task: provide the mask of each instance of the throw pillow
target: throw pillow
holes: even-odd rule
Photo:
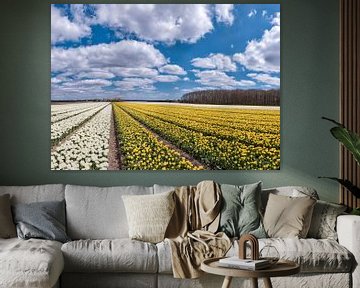
[[[294,238],[292,237],[306,238],[310,225],[313,210],[316,200],[308,196],[304,197],[293,197],[270,194],[266,208],[264,218],[264,227],[269,237],[280,238]]]
[[[167,227],[174,211],[175,203],[173,196],[174,191],[152,195],[126,195],[122,196],[125,208],[129,229],[129,238],[154,243],[161,242],[164,238]]]
[[[261,221],[260,210],[261,182],[253,184],[238,186],[223,184],[221,185],[222,197],[222,208],[220,214],[220,220],[219,231],[225,232],[230,237],[239,237],[244,234],[250,233],[259,238],[265,238],[266,234]]]
[[[337,240],[336,224],[336,220],[339,215],[343,214],[347,210],[346,206],[330,203],[324,201],[318,200],[315,204],[310,227],[308,234],[308,237],[318,239],[328,239]]]
[[[16,237],[16,231],[12,216],[11,211],[10,197],[8,193],[4,195],[0,196],[0,238],[11,238]]]
[[[64,243],[70,240],[65,231],[65,201],[50,201],[48,202],[37,202],[26,204],[17,204],[13,206],[13,213],[18,235],[19,238],[26,239],[35,238],[58,241]]]

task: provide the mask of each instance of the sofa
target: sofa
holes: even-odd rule
[[[18,238],[0,239],[0,288],[21,287],[74,287],[78,288],[105,287],[162,287],[166,288],[179,287],[221,287],[223,277],[207,274],[197,279],[176,279],[172,277],[171,250],[166,240],[156,244],[129,239],[127,220],[122,195],[150,195],[169,191],[175,187],[156,185],[149,187],[137,186],[99,187],[53,184],[32,186],[0,186],[0,195],[11,194],[11,204],[66,200],[66,229],[71,241],[63,243],[55,241],[36,239],[23,240]],[[360,217],[351,215],[339,215],[337,219],[337,228],[338,240],[325,239],[269,238],[259,240],[260,248],[266,245],[272,245],[278,250],[280,257],[295,261],[301,265],[301,272],[297,275],[272,279],[273,287],[326,287],[331,288],[360,287],[360,270],[357,264],[360,260]],[[294,192],[293,186],[280,188],[264,189],[262,193],[262,203],[265,207],[269,193],[292,196]],[[251,287],[251,282],[246,279],[233,279],[232,287]],[[231,256],[239,253],[236,240],[226,255]],[[297,187],[298,190],[304,190],[317,198],[316,191],[303,187]],[[259,281],[260,288],[263,283]]]

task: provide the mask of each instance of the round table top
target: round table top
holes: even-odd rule
[[[234,268],[225,267],[219,266],[218,260],[224,257],[218,258],[212,258],[204,260],[201,265],[201,270],[206,272],[212,274],[235,277],[254,278],[271,277],[275,277],[286,276],[296,274],[300,272],[300,266],[294,262],[286,260],[280,260],[275,264],[268,268],[259,270],[249,270]]]

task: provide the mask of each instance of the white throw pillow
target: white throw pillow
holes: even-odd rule
[[[265,230],[269,237],[274,238],[292,238],[296,237],[301,238],[306,238],[310,225],[313,210],[316,200],[308,196],[304,197],[292,197],[270,194],[263,221]]]
[[[164,238],[165,233],[173,213],[175,205],[175,202],[173,196],[174,191],[152,195],[126,195],[122,196],[126,212],[129,229],[129,238],[154,243],[161,242]]]

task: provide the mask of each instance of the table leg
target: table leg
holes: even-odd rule
[[[252,282],[252,287],[254,288],[258,288],[258,279],[256,278],[251,278]]]
[[[222,288],[230,288],[231,280],[232,282],[232,277],[230,276],[225,276],[222,286]]]
[[[270,278],[266,277],[268,278],[263,278],[265,286],[265,288],[273,288]]]

